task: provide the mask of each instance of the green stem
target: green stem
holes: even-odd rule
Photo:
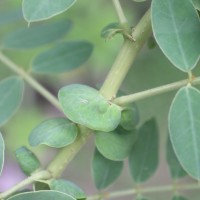
[[[38,180],[46,180],[51,178],[51,174],[47,171],[40,171],[38,172],[37,172],[33,174],[29,177],[20,182],[16,185],[10,189],[0,194],[0,200],[2,200],[9,197],[11,195],[15,192],[23,188],[28,185],[33,183]]]
[[[25,80],[37,91],[52,104],[57,108],[60,110],[60,106],[58,101],[56,97],[55,97],[46,89],[38,82],[26,72],[21,68],[13,62],[6,56],[2,53],[0,51],[0,61],[3,63],[9,68],[24,79]]]
[[[188,84],[190,80],[186,79],[184,80],[178,81],[176,82],[161,86],[144,91],[133,94],[120,97],[119,97],[114,100],[114,104],[115,103],[122,106],[139,100],[154,96],[168,92],[175,90],[187,85]],[[196,79],[192,81],[192,84],[195,85],[200,84],[200,77],[197,77]]]
[[[80,150],[86,142],[89,137],[90,136],[92,131],[84,127],[79,126],[80,128],[80,132],[75,142],[72,144],[68,146],[61,149],[53,160],[49,165],[47,168],[47,169],[51,174],[52,177],[55,178],[59,177],[62,173],[66,167],[75,156]]]
[[[128,23],[125,15],[122,8],[120,3],[119,0],[113,0],[113,3],[115,7],[116,12],[118,16],[120,24],[122,25],[126,25]]]
[[[131,40],[125,39],[125,40],[119,53],[107,77],[100,91],[104,97],[110,100],[111,99],[115,97],[117,93],[131,66],[137,55],[148,37],[151,31],[151,24],[150,9],[143,17],[135,28],[134,32],[132,34],[133,39],[135,42],[129,41]]]
[[[144,188],[140,188],[140,190],[134,189],[119,191],[114,192],[110,193],[106,193],[105,195],[97,195],[86,198],[89,200],[97,200],[101,197],[103,196],[104,199],[108,199],[123,197],[137,194],[152,193],[164,192],[178,190],[191,190],[200,189],[200,185],[198,184],[188,184],[186,185],[174,185],[176,186],[170,185],[162,186],[152,187]]]

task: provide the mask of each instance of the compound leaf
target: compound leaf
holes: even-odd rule
[[[170,140],[168,137],[167,144],[167,160],[170,170],[171,177],[174,179],[176,179],[186,176],[187,174],[183,168],[182,167],[180,163],[177,158],[176,154],[175,154]]]
[[[200,56],[200,47],[199,43],[200,37],[200,23],[199,18],[196,11],[193,6],[191,1],[187,0],[167,0],[163,1],[159,0],[152,0],[152,26],[154,35],[157,42],[163,52],[168,59],[179,69],[185,72],[189,72],[194,68],[198,61]]]
[[[68,145],[74,142],[77,136],[77,134],[78,130],[76,125],[65,118],[53,118],[55,119],[50,119],[43,122],[35,128],[32,131],[29,137],[29,142],[31,146],[36,146],[41,144],[45,144],[45,145],[57,148],[60,148]]]
[[[0,175],[1,175],[4,163],[4,156],[5,146],[3,138],[1,132],[0,133]]]
[[[73,183],[69,181],[61,179],[55,180],[55,179],[50,182],[49,186],[51,190],[54,190],[65,193],[73,197],[78,200],[80,199],[83,200],[81,199],[86,199],[86,195],[83,190]]]
[[[158,156],[159,148],[159,144],[158,146],[159,141],[158,132],[156,125],[155,119],[151,119],[143,124],[143,125],[139,130],[138,138],[130,153],[129,158],[129,165],[132,176],[135,182],[140,183],[144,182],[152,176],[156,170],[158,165],[158,160],[159,154]]]
[[[199,133],[200,129],[200,114],[199,110],[200,106],[200,92],[196,89],[192,87],[187,86],[180,89],[177,93],[172,103],[169,113],[169,129],[171,142],[176,155],[179,161],[188,174],[197,179],[200,179],[200,137]]]
[[[58,1],[52,0],[23,0],[22,7],[24,17],[26,21],[31,22],[45,20],[55,16],[69,9],[76,1],[77,0],[56,0]]]
[[[96,148],[94,155],[92,163],[92,173],[95,184],[98,189],[103,189],[107,187],[111,184],[118,178],[122,171],[123,167],[123,162],[121,161],[113,161],[106,158],[103,155],[102,156]]]
[[[29,192],[23,193],[13,196],[7,199],[10,200],[39,200],[39,199],[42,200],[56,200],[54,199],[59,200],[76,200],[76,199],[67,194],[56,191],[39,191],[35,192]]]
[[[4,38],[3,42],[3,46],[4,48],[19,49],[26,49],[33,48],[50,43],[55,41],[62,37],[70,30],[72,25],[71,21],[67,20],[61,20],[63,21],[59,21],[52,23],[31,26],[26,28],[22,28],[10,33]]]
[[[23,95],[24,87],[24,83],[22,79],[18,77],[14,76],[3,80],[0,83],[0,112],[0,126],[4,124],[15,114],[19,107],[21,103]]]
[[[73,85],[66,86],[60,89],[58,96],[61,106],[65,114],[70,120],[74,122],[85,126],[91,129],[96,130],[104,131],[106,132],[114,130],[118,125],[120,121],[121,115],[121,111],[120,107],[108,101],[96,90],[88,86],[77,84],[71,84]]]
[[[72,70],[76,68],[81,66],[83,63],[87,61],[91,54],[93,49],[93,47],[91,43],[84,41],[75,41],[71,42],[64,42],[57,45],[53,48],[47,51],[40,54],[34,58],[32,65],[32,69],[34,72],[43,73],[60,73]]]

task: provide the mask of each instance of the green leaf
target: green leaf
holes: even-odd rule
[[[159,142],[158,131],[156,125],[155,119],[151,119],[143,124],[141,128],[139,130],[138,138],[130,153],[129,158],[129,163],[130,171],[135,182],[140,183],[144,182],[148,179],[153,175],[157,168],[158,164],[159,154],[158,156],[159,150]]]
[[[0,176],[1,174],[3,169],[4,163],[4,156],[5,146],[3,138],[1,132],[0,133]]]
[[[179,161],[178,161],[173,149],[170,139],[168,137],[167,144],[167,160],[170,170],[171,177],[174,179],[176,179],[186,176],[187,174],[183,168],[182,167]]]
[[[123,30],[119,23],[115,23],[117,22],[109,24],[107,26],[103,28],[103,30],[101,32],[101,37],[107,39],[111,39],[118,33],[122,32]]]
[[[50,119],[43,122],[33,129],[29,137],[29,142],[31,146],[36,146],[41,144],[45,144],[45,145],[57,148],[60,148],[68,145],[73,143],[75,140],[77,136],[78,130],[76,125],[65,118],[53,118],[55,119]]]
[[[70,120],[74,122],[85,126],[91,129],[96,130],[108,132],[114,130],[118,125],[120,121],[121,115],[121,111],[120,107],[108,101],[96,90],[88,86],[76,84],[74,84],[64,87],[59,90],[58,97],[62,108],[65,114]]]
[[[172,200],[187,200],[187,198],[180,196],[177,195],[173,197]]]
[[[92,164],[92,173],[94,181],[96,186],[99,190],[103,189],[107,187],[111,184],[118,178],[122,171],[123,167],[123,162],[121,161],[113,161],[106,158],[101,154],[100,154],[98,150],[96,149],[94,153]]]
[[[152,26],[154,35],[157,42],[163,52],[168,59],[179,69],[185,72],[189,72],[194,68],[198,61],[200,56],[200,47],[199,43],[200,37],[200,23],[199,18],[190,0],[185,0],[177,1],[171,0],[167,0],[163,1],[159,0],[152,0]]]
[[[23,0],[22,6],[23,12],[24,17],[26,21],[31,22],[45,20],[55,16],[69,9],[76,1],[77,0],[56,0],[58,1],[50,0]]]
[[[200,1],[198,0],[192,0],[194,5],[197,10],[200,10]]]
[[[197,179],[200,179],[200,137],[199,133],[200,129],[200,114],[199,110],[200,106],[200,92],[196,89],[192,87],[187,86],[180,89],[177,93],[172,103],[169,113],[169,129],[171,142],[176,155],[179,161],[188,174]]]
[[[18,49],[24,49],[33,48],[50,43],[55,41],[59,39],[65,35],[71,28],[72,24],[71,21],[67,20],[61,20],[63,21],[59,21],[52,23],[31,26],[26,28],[22,28],[10,33],[4,38],[3,43],[3,47],[5,48]]]
[[[38,159],[33,152],[28,149],[29,148],[23,147],[21,147],[15,151],[16,158],[20,166],[20,167],[22,170],[26,175],[30,175],[41,167],[40,161]]]
[[[102,155],[108,159],[115,161],[121,161],[123,160],[129,155],[130,151],[134,144],[138,136],[135,130],[132,130],[134,131],[128,133],[121,129],[118,129],[114,132],[97,132],[95,135],[95,140],[96,146],[98,150]]]
[[[59,180],[52,180],[50,184],[49,185],[51,190],[54,190],[62,192],[67,194],[73,197],[78,200],[81,199],[86,199],[86,195],[83,190],[73,183],[72,182],[61,179],[57,179]]]
[[[13,196],[7,199],[10,200],[56,200],[54,199],[59,200],[77,200],[69,195],[56,191],[39,191],[37,192],[31,192],[23,193]]]
[[[24,83],[22,79],[18,77],[14,76],[3,80],[0,83],[0,112],[0,126],[1,126],[7,122],[17,111],[21,103],[23,96],[24,87]]]
[[[69,71],[81,66],[83,64],[87,61],[91,54],[93,49],[93,47],[91,43],[84,41],[74,41],[72,42],[64,42],[59,44],[53,48],[36,56],[32,64],[32,68],[34,72],[43,73],[60,73]]]

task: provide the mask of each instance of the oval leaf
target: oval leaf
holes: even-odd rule
[[[17,149],[15,152],[16,157],[21,169],[22,169],[22,170],[26,175],[30,175],[41,167],[40,161],[38,159],[33,152],[29,150],[29,149],[25,147],[20,147],[22,148]]]
[[[158,146],[159,141],[158,136],[158,131],[156,125],[156,123],[154,119],[152,119],[143,124],[143,125],[139,130],[138,138],[130,153],[129,158],[129,165],[132,176],[135,182],[140,183],[144,182],[152,176],[156,170],[157,169],[159,156],[158,154],[159,150],[159,144]]]
[[[53,118],[55,119],[50,119],[43,122],[38,126],[34,129],[32,131],[29,137],[29,142],[31,146],[36,146],[41,144],[45,144],[45,145],[57,148],[60,148],[68,145],[74,142],[77,136],[77,134],[78,130],[76,125],[65,118]]]
[[[87,61],[91,54],[93,49],[93,47],[90,42],[80,41],[75,41],[73,42],[67,42],[58,44],[57,46],[47,51],[42,53],[35,57],[32,64],[32,68],[34,72],[43,73],[60,73],[72,70],[78,67],[79,67]]]
[[[114,161],[121,161],[123,160],[129,155],[130,151],[134,144],[137,138],[137,135],[135,131],[132,131],[134,132],[128,134],[123,132],[119,133],[120,132],[108,132],[110,133],[102,132],[97,132],[95,135],[95,143],[97,148],[102,155],[107,158]]]
[[[77,0],[56,0],[58,1],[52,0],[23,0],[22,6],[23,12],[24,17],[26,21],[30,22],[39,21],[43,20],[48,19],[57,15],[69,9],[76,1]]]
[[[173,149],[170,139],[168,137],[167,144],[167,161],[170,169],[170,173],[172,178],[175,179],[181,178],[187,175],[187,174],[183,168],[182,167],[179,161],[178,161]]]
[[[14,76],[15,77],[10,77],[0,82],[0,112],[0,126],[4,124],[15,114],[19,107],[21,103],[23,95],[24,87],[24,83],[22,79]]]
[[[49,185],[51,190],[54,190],[65,193],[73,197],[78,200],[81,199],[86,199],[86,195],[83,191],[83,190],[73,183],[69,181],[61,179],[55,180],[56,179],[52,180],[50,184]]]
[[[103,189],[107,187],[111,184],[118,178],[122,171],[123,167],[123,162],[121,161],[113,161],[106,158],[99,153],[97,149],[96,148],[94,155],[92,163],[92,173],[95,184],[98,189]]]
[[[185,72],[189,72],[193,69],[198,61],[200,54],[200,47],[199,43],[200,37],[200,22],[197,13],[192,5],[191,1],[187,0],[176,1],[172,0],[167,0],[163,1],[159,0],[152,0],[152,26],[155,38],[158,44],[163,52],[174,65],[179,69]]]
[[[0,175],[1,175],[4,163],[4,156],[5,146],[3,138],[1,132],[0,133]]]
[[[70,120],[74,122],[85,126],[91,129],[96,130],[104,131],[106,132],[114,130],[118,125],[120,121],[121,116],[121,112],[120,107],[108,101],[96,90],[88,86],[75,84],[61,88],[59,92],[58,97],[62,108],[65,114]]]
[[[177,195],[173,197],[172,200],[187,200],[187,198],[180,196]]]
[[[36,192],[31,192],[23,193],[13,196],[7,199],[10,200],[56,200],[54,199],[59,200],[76,200],[76,199],[66,194],[56,191],[40,191]]]
[[[169,125],[170,137],[174,151],[179,161],[188,174],[197,179],[200,179],[200,135],[199,136],[200,128],[200,114],[199,110],[200,106],[200,92],[196,89],[192,87],[182,87],[177,93],[172,103],[169,113]]]
[[[72,25],[71,21],[63,20],[52,23],[31,26],[26,28],[22,28],[10,33],[4,38],[3,43],[3,47],[5,48],[18,49],[24,49],[33,48],[50,43],[55,41],[62,37],[70,30]]]

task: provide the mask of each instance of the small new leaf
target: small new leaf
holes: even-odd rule
[[[101,37],[107,39],[112,39],[117,33],[121,33],[123,30],[120,26],[120,24],[118,23],[110,23],[112,24],[108,24],[106,27],[105,26],[101,32]]]
[[[122,171],[123,167],[123,162],[121,161],[113,161],[106,158],[101,154],[100,154],[98,150],[96,149],[94,153],[94,155],[92,163],[92,173],[94,181],[96,186],[99,190],[103,189],[107,187],[111,184],[118,178]]]

